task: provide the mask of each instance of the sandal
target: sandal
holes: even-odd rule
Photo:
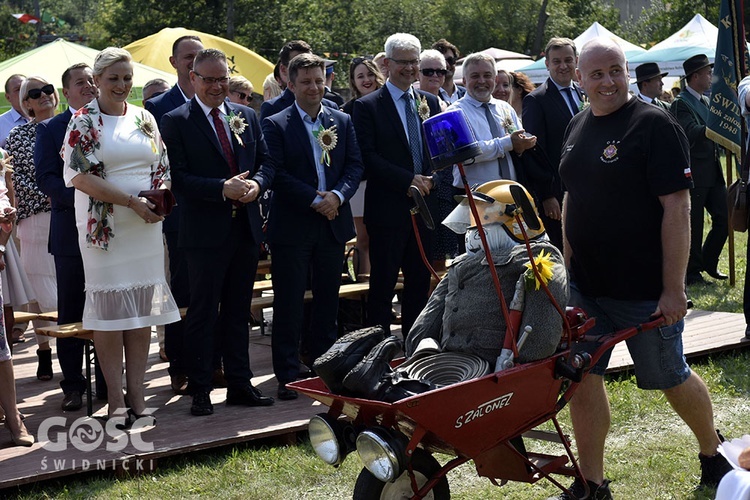
[[[12,334],[12,343],[15,344],[20,343],[24,343],[25,341],[24,331],[20,329],[13,329]]]
[[[38,362],[38,366],[36,375],[39,381],[50,381],[53,377],[51,350],[37,350]]]

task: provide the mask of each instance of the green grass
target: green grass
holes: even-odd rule
[[[30,485],[2,493],[24,499],[53,498],[216,498],[260,500],[319,499],[349,499],[361,465],[356,454],[349,456],[339,469],[329,467],[316,457],[306,438],[295,446],[278,446],[273,443],[237,446],[179,456],[160,460],[156,472],[119,480],[109,473],[97,473]],[[612,426],[606,448],[606,475],[613,481],[611,487],[616,499],[680,499],[707,500],[713,498],[714,491],[696,491],[700,473],[697,455],[697,443],[688,428],[671,409],[661,392],[638,390],[633,375],[621,374],[606,378],[612,409]],[[716,425],[729,438],[750,432],[750,351],[725,353],[699,360],[691,366],[705,381],[712,395]],[[460,500],[481,500],[489,498],[537,499],[559,494],[557,490],[544,480],[534,484],[510,483],[499,489],[483,478],[479,478],[469,462],[448,474],[452,498]],[[741,233],[736,239],[737,286],[733,288],[726,282],[711,281],[709,285],[691,286],[689,292],[696,308],[741,313],[747,236]],[[564,431],[572,435],[567,409],[559,414]],[[726,250],[719,269],[728,270]],[[533,448],[539,447],[557,452],[557,448],[531,444]],[[442,464],[451,457],[439,456]]]
[[[269,500],[306,499],[349,499],[361,466],[356,455],[349,456],[338,470],[325,465],[315,455],[304,438],[297,446],[240,446],[160,460],[157,471],[124,480],[102,473],[43,483],[20,488],[14,493],[25,499],[50,498],[165,498],[206,497]],[[607,386],[612,405],[613,423],[606,451],[606,467],[616,499],[713,499],[713,491],[694,491],[699,479],[697,446],[691,432],[672,411],[660,392],[638,390],[631,375],[608,377]],[[693,366],[709,386],[713,399],[717,425],[726,435],[734,437],[748,432],[748,414],[750,407],[750,353],[743,352],[713,357]],[[470,463],[448,474],[452,499],[484,499],[488,498],[535,499],[557,494],[556,489],[543,480],[536,484],[510,483],[499,490],[486,479],[478,477]],[[567,411],[560,413],[561,423],[566,432],[571,432]],[[449,458],[441,455],[438,460],[444,462]]]

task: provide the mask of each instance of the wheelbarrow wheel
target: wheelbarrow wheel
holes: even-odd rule
[[[413,494],[409,472],[405,471],[393,482],[384,483],[373,476],[367,469],[363,468],[357,479],[353,494],[353,500],[398,500],[411,498]],[[418,447],[414,452],[411,462],[417,484],[420,488],[442,468],[432,455]],[[450,492],[447,478],[443,476],[424,498],[434,500],[446,500],[450,498]]]

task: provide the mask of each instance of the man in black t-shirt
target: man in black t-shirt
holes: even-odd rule
[[[689,246],[690,176],[688,145],[684,132],[666,111],[633,98],[628,93],[628,68],[622,49],[608,38],[588,42],[581,52],[576,74],[590,100],[590,107],[571,119],[563,145],[559,174],[567,188],[563,211],[565,259],[571,274],[571,304],[581,307],[598,320],[592,335],[606,334],[649,321],[650,316],[663,316],[665,324],[657,330],[645,331],[628,340],[628,348],[634,361],[639,388],[662,390],[675,411],[690,426],[700,444],[701,484],[714,486],[731,467],[716,451],[720,441],[714,427],[711,400],[704,382],[684,362],[681,335],[687,310],[684,283]],[[604,445],[610,422],[609,405],[602,377],[612,351],[606,353],[586,376],[571,401],[571,413],[582,472],[589,484],[591,498],[612,498],[603,469]],[[585,486],[578,479],[570,489],[577,497],[585,497]],[[597,347],[583,344],[582,349]]]

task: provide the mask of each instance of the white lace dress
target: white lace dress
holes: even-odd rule
[[[89,246],[86,241],[89,201],[89,195],[77,190],[75,194],[75,205],[77,225],[86,281],[86,301],[83,316],[83,328],[102,331],[118,331],[172,323],[180,320],[179,311],[166,282],[164,268],[164,254],[161,224],[147,224],[130,208],[114,205],[112,216],[112,235],[107,250]],[[106,172],[106,180],[125,192],[135,196],[142,190],[151,189],[151,167],[160,158],[150,140],[136,127],[136,117],[142,116],[143,110],[129,104],[125,116],[100,115],[103,121],[99,140],[101,147],[95,152]],[[77,175],[93,175],[76,172],[66,163],[64,175],[67,185],[72,186],[71,180]]]

